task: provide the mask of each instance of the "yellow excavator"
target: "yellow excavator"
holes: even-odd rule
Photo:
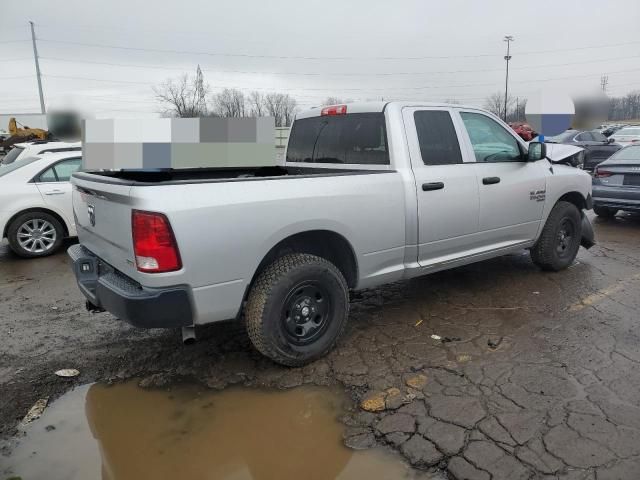
[[[0,142],[0,151],[7,151],[16,143],[38,140],[51,140],[55,139],[64,140],[71,138],[80,139],[80,117],[76,112],[64,111],[57,111],[47,115],[47,119],[49,126],[49,130],[37,128],[30,128],[25,125],[18,125],[19,123],[14,116],[10,118],[8,128],[9,137]]]
[[[10,117],[8,128],[9,137],[4,140],[0,145],[1,150],[7,150],[16,143],[25,142],[33,140],[46,140],[50,138],[50,134],[47,130],[36,128],[30,128],[26,125],[18,126],[18,123],[15,117]]]

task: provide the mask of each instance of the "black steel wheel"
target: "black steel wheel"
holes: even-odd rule
[[[290,342],[299,345],[307,345],[323,334],[330,320],[331,306],[331,296],[319,282],[304,282],[291,288],[284,302],[282,312],[282,327]]]
[[[278,363],[289,366],[300,366],[319,358],[332,349],[345,327],[348,315],[349,304],[347,283],[339,269],[326,259],[308,254],[288,254],[279,258],[260,273],[250,291],[244,313],[247,332],[255,348],[263,354]]]
[[[560,200],[553,208],[548,217],[539,239],[530,251],[533,262],[544,270],[557,271],[564,269],[573,263],[581,243],[582,229],[582,220],[580,211],[574,204]]]

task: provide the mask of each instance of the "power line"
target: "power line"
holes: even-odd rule
[[[447,88],[462,88],[477,87],[496,86],[495,82],[481,84],[480,83],[453,85],[428,85],[407,87],[403,86],[367,87],[348,88],[336,86],[318,88],[290,87],[284,90],[292,91],[296,90],[303,91],[330,91],[334,90],[347,91],[376,91],[399,90],[423,90]],[[104,79],[85,77],[54,75],[42,75],[51,78],[60,78],[78,80],[84,80],[111,83],[133,84],[144,85],[156,85],[158,83],[121,80]],[[600,76],[600,73],[597,74],[575,75],[560,77],[556,77],[541,79],[534,79],[515,81],[512,83],[532,83],[581,78]],[[259,87],[249,86],[243,87],[231,86],[221,88],[243,88],[257,90],[283,90],[282,88],[276,87]],[[635,72],[640,70],[639,68],[619,71],[609,72],[610,74]]]
[[[215,69],[215,73],[248,74],[306,76],[352,76],[357,77],[380,76],[401,76],[420,75],[443,74],[466,73],[491,72],[500,72],[504,70],[500,68],[490,69],[479,69],[436,71],[414,72],[373,72],[369,73],[353,72],[273,72],[233,70],[219,70],[217,66],[200,64],[202,68],[208,68]],[[158,65],[151,65],[124,63],[104,62],[74,59],[68,59],[56,57],[40,56],[40,60],[56,61],[70,63],[88,64],[132,68],[185,71],[184,67],[169,67]],[[520,70],[536,68],[562,67],[566,66],[623,60],[627,61],[631,58],[640,58],[640,55],[636,55],[579,62],[549,64],[537,65],[531,65],[520,67],[512,67],[511,70]]]
[[[9,40],[7,41],[0,41],[0,44],[19,43],[24,43],[32,41],[30,40]]]
[[[198,55],[226,57],[258,58],[271,59],[319,60],[416,60],[439,59],[473,58],[484,57],[496,57],[498,53],[484,53],[468,55],[424,56],[379,56],[363,57],[343,56],[339,57],[323,56],[265,55],[249,54],[194,51],[152,48],[133,47],[118,45],[91,43],[57,40],[53,39],[39,38],[43,42],[101,48],[136,51],[143,51],[159,53],[191,54]],[[624,46],[635,44],[640,44],[639,41],[614,44],[590,46],[588,47],[577,47],[566,49],[559,49],[522,52],[518,52],[518,56],[575,51]]]
[[[0,80],[7,80],[13,79],[30,78],[35,76],[33,74],[29,74],[27,75],[10,76],[4,77],[0,77]]]

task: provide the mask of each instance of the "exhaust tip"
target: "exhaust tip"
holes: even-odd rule
[[[195,343],[197,339],[196,337],[195,326],[188,326],[186,327],[182,327],[182,340],[184,345],[191,345]]]

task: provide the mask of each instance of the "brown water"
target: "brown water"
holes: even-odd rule
[[[344,405],[344,397],[329,389],[304,387],[286,391],[265,391],[242,389],[213,392],[190,386],[173,387],[170,391],[144,390],[131,383],[112,386],[96,384],[77,388],[49,406],[42,417],[27,427],[25,436],[7,460],[9,468],[1,469],[2,478],[18,474],[23,480],[42,479],[53,480],[204,479],[255,480],[318,479],[383,479],[416,478],[404,463],[389,453],[375,450],[355,452],[342,445],[342,426],[336,419]]]

